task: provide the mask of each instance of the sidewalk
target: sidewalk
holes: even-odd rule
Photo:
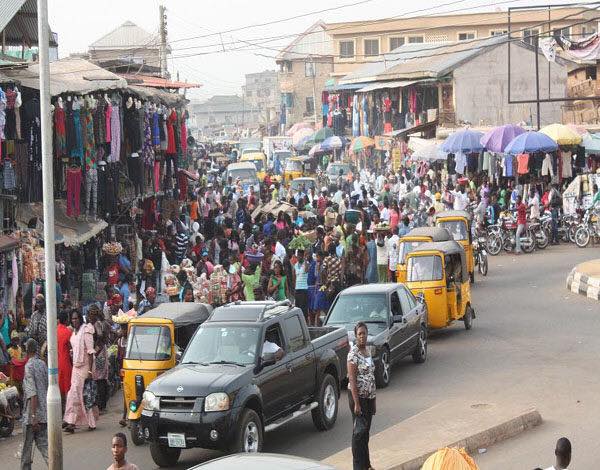
[[[449,400],[438,404],[391,427],[371,437],[369,446],[373,467],[382,470],[418,470],[430,454],[445,446],[464,447],[472,456],[482,449],[515,436],[541,423],[542,417],[535,408],[520,406],[511,402],[503,403],[471,403],[464,400]],[[341,470],[350,470],[352,466],[352,449],[348,448],[327,458],[323,461]]]
[[[600,259],[596,259],[576,265],[567,277],[566,284],[567,289],[574,293],[582,295],[595,300],[600,300]]]

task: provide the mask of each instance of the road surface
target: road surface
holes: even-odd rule
[[[488,278],[478,277],[472,294],[477,315],[473,330],[465,331],[461,322],[430,337],[428,361],[422,365],[416,365],[408,358],[393,368],[391,386],[378,392],[378,404],[372,432],[376,433],[447,398],[462,398],[473,403],[508,400],[537,406],[545,420],[542,426],[519,437],[492,447],[476,457],[482,469],[530,469],[540,466],[544,468],[553,464],[553,447],[557,438],[563,435],[573,439],[573,468],[594,468],[598,459],[595,424],[600,416],[600,381],[597,374],[600,355],[600,304],[566,291],[565,280],[573,265],[600,256],[597,248],[580,249],[561,245],[531,254],[517,257],[505,254],[491,258]],[[316,432],[309,415],[266,435],[265,452],[290,453],[319,460],[350,445],[351,418],[344,395],[335,429],[326,433]],[[65,469],[85,468],[104,469],[111,464],[110,440],[113,433],[119,431],[120,403],[116,396],[111,403],[112,411],[101,417],[96,432],[80,431],[63,437],[65,452]],[[22,435],[0,441],[0,460],[15,465]],[[147,446],[137,447],[130,445],[128,458],[142,469],[155,469]],[[199,450],[183,451],[178,467],[182,469],[220,454]],[[36,453],[34,469],[45,469]]]

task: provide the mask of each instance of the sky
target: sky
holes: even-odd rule
[[[320,19],[326,22],[355,21],[394,17],[428,15],[454,12],[458,14],[479,11],[505,10],[510,6],[568,3],[564,0],[421,0],[417,2],[405,0],[304,0],[300,1],[280,0],[101,0],[48,0],[50,27],[58,34],[59,56],[64,57],[75,52],[87,52],[87,46],[128,20],[152,33],[158,33],[160,3],[166,7],[168,39],[172,50],[168,65],[173,77],[179,71],[180,79],[202,84],[200,89],[191,90],[189,97],[204,100],[216,94],[240,94],[245,74],[276,69],[274,57],[300,33]],[[255,42],[269,40],[258,47]],[[263,25],[274,21],[278,23]]]

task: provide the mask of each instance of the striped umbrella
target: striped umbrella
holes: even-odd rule
[[[352,152],[357,153],[369,147],[373,147],[375,145],[375,141],[368,137],[360,136],[355,138],[352,142],[350,147]]]
[[[327,127],[323,127],[317,131],[315,135],[315,139],[314,139],[316,143],[320,143],[327,139],[328,138],[333,136],[333,131],[331,128]]]
[[[311,129],[305,128],[297,131],[293,134],[292,139],[292,143],[294,147],[297,147],[299,142],[304,139],[314,135],[314,131]]]
[[[287,137],[288,136],[293,136],[294,134],[300,130],[304,129],[308,129],[313,130],[312,128],[312,124],[305,122],[300,122],[295,124],[286,132]]]
[[[345,137],[333,136],[324,140],[321,144],[324,150],[332,150],[344,148],[348,141]]]

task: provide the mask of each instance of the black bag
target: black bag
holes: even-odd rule
[[[83,391],[84,407],[85,405],[86,410],[90,410],[96,403],[97,395],[97,384],[94,380],[87,378],[89,379],[85,379]]]

